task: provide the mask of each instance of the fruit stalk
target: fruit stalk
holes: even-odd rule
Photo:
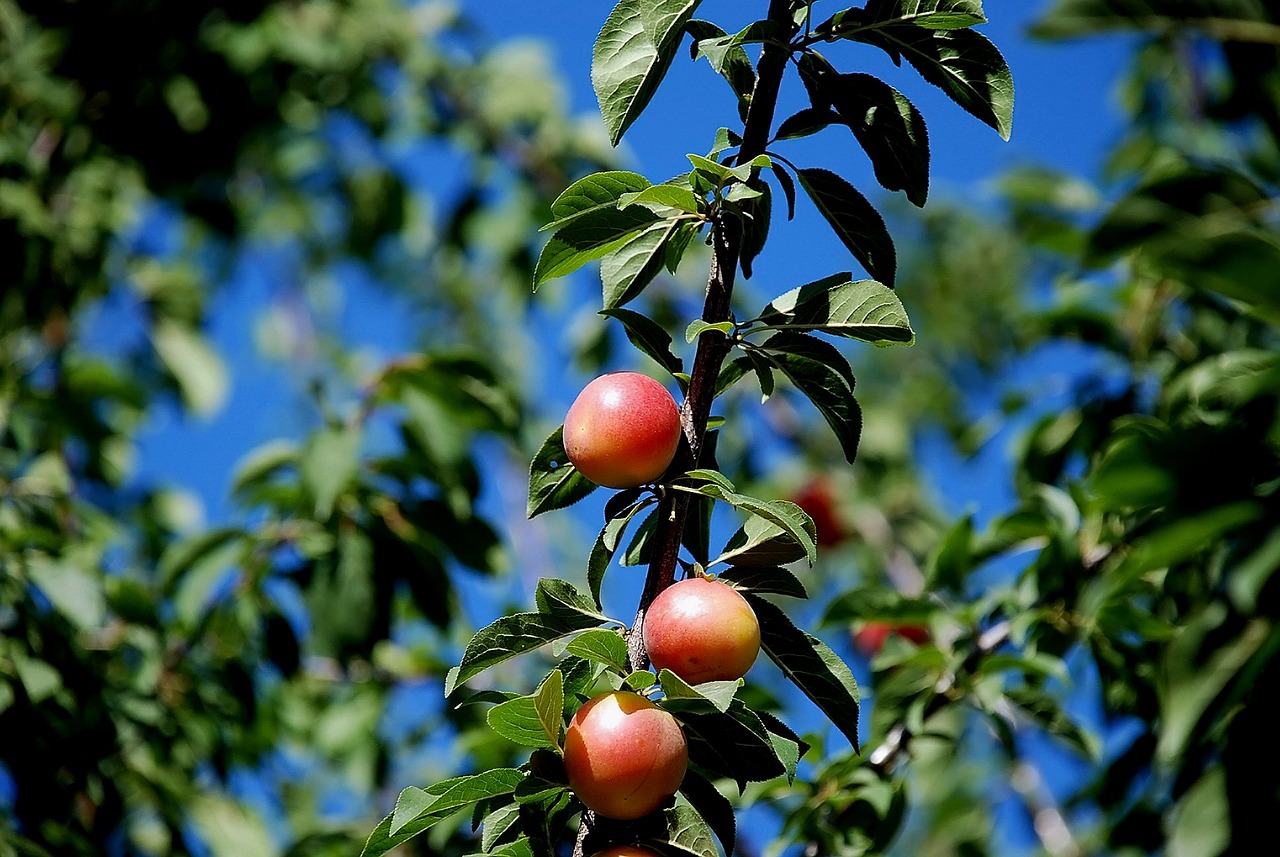
[[[771,0],[768,15],[782,37],[764,44],[757,69],[757,80],[746,118],[737,163],[745,163],[764,153],[768,144],[781,82],[791,52],[788,44],[796,31],[789,0]],[[680,475],[698,466],[720,370],[733,344],[729,338],[711,330],[699,337],[687,395],[680,415],[685,438],[667,475]],[[656,596],[674,582],[676,565],[688,512],[689,497],[682,492],[670,492],[659,507],[654,543],[655,548],[628,644],[630,668],[642,669],[649,663],[641,631],[646,610]],[[742,228],[736,220],[718,215],[712,227],[713,255],[708,278],[702,320],[712,324],[729,320],[734,283],[740,255]]]

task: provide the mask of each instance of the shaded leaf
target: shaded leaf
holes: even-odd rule
[[[546,440],[531,462],[527,516],[531,518],[548,511],[573,505],[594,491],[598,486],[580,474],[569,459],[563,443],[563,426],[559,426]]]
[[[896,251],[883,219],[865,197],[843,178],[827,170],[811,168],[798,170],[797,175],[802,186],[845,246],[873,278],[892,286],[896,275]]]

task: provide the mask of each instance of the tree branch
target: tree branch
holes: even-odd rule
[[[768,16],[787,37],[764,45],[757,69],[757,79],[744,127],[737,163],[745,163],[766,151],[781,83],[790,54],[789,42],[796,30],[788,0],[771,0]],[[700,336],[681,416],[685,439],[667,475],[679,475],[699,466],[719,372],[732,347],[731,339],[713,330]],[[642,669],[649,663],[641,633],[647,607],[660,592],[673,583],[689,506],[689,496],[673,491],[659,505],[653,552],[639,606],[627,643],[631,668]],[[714,324],[731,319],[731,302],[740,253],[742,228],[735,219],[718,216],[712,226],[713,253],[701,320]]]

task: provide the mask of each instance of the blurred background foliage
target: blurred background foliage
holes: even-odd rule
[[[389,0],[249,0],[222,4],[0,0],[0,854],[353,854],[401,787],[513,761],[516,748],[490,733],[478,708],[447,709],[439,683],[477,619],[464,600],[524,598],[517,578],[583,574],[586,536],[523,525],[522,462],[559,417],[541,406],[553,367],[538,346],[544,327],[569,328],[585,372],[631,361],[617,332],[562,305],[531,306],[531,260],[550,201],[571,178],[614,163],[597,121],[571,116],[553,68],[533,44],[489,44],[451,4]],[[912,350],[852,351],[866,423],[858,463],[849,469],[818,416],[781,389],[765,405],[736,391],[721,402],[720,464],[734,480],[801,501],[818,522],[827,552],[809,576],[809,624],[868,663],[865,753],[855,758],[815,734],[806,777],[748,789],[739,851],[846,854],[1249,854],[1280,794],[1263,688],[1277,683],[1276,569],[1280,564],[1280,224],[1273,201],[1280,176],[1280,14],[1259,0],[1058,0],[1037,26],[1045,39],[1137,34],[1121,94],[1128,121],[1098,184],[1045,165],[1018,168],[998,179],[999,204],[980,210],[943,201],[892,217],[903,263],[899,288],[920,336]],[[137,454],[141,436],[167,421],[213,417],[236,405],[237,364],[211,333],[228,313],[282,369],[253,390],[256,410],[287,410],[286,426],[222,478],[232,499],[208,524],[189,490],[153,479]],[[678,330],[702,278],[694,264],[644,294],[644,311]],[[412,846],[422,853],[466,854],[478,850],[464,817]],[[351,341],[352,292],[387,314],[363,322],[387,333],[382,349]],[[967,479],[997,496],[1002,512],[966,513]],[[248,312],[228,293],[265,280]]]

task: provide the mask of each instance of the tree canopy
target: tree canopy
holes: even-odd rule
[[[1047,41],[1129,34],[1122,135],[1097,175],[1072,175],[1052,162],[1006,170],[983,208],[929,187],[929,152],[947,146],[904,94],[857,67],[858,50],[880,50],[1000,136],[1016,135],[1012,79],[976,0],[758,3],[751,26],[730,34],[693,0],[623,0],[599,17],[592,74],[601,116],[573,116],[555,66],[529,43],[491,44],[454,4],[389,0],[265,0],[225,3],[0,1],[0,854],[204,855],[566,853],[632,840],[671,854],[1230,854],[1256,850],[1280,791],[1265,699],[1277,676],[1280,452],[1280,13],[1264,2],[1064,0],[1046,4],[1033,35]],[[689,741],[692,772],[657,822],[596,821],[569,789],[559,754],[565,719],[602,688],[641,690],[674,713]],[[684,441],[664,479],[606,497],[567,463],[554,389],[620,366],[642,369],[685,397]],[[742,591],[762,624],[765,656],[746,681],[692,685],[649,666],[639,635],[620,634],[676,576],[710,572]],[[706,144],[680,177],[644,176],[616,145],[650,103],[669,65],[693,60],[727,82],[738,113],[707,118]],[[255,447],[219,478],[227,507],[204,516],[191,487],[154,477],[139,453],[164,425],[205,421]],[[773,285],[751,280],[755,260],[789,251],[768,232],[798,206],[813,206],[844,252],[825,281]],[[839,163],[791,163],[793,143],[851,134],[874,168],[875,185],[852,186]],[[1006,507],[955,515],[970,486],[948,483],[941,462],[959,457],[991,465]],[[797,113],[774,115],[778,81],[790,74],[810,102]],[[351,333],[353,313],[387,336],[373,350]],[[273,367],[248,394],[249,366]],[[191,448],[192,481],[210,450]]]

